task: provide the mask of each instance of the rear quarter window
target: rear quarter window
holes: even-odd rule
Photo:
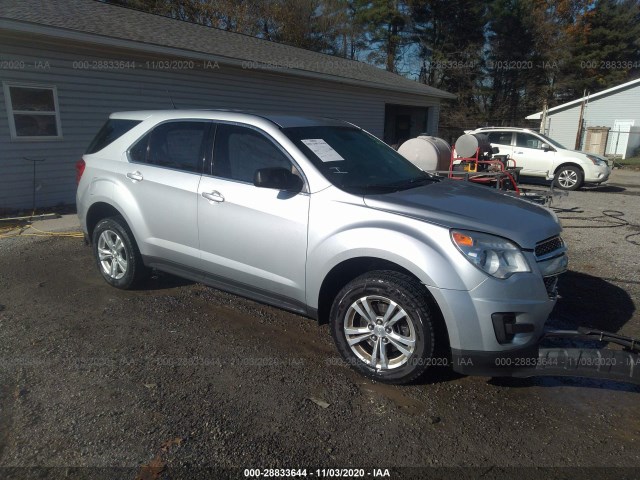
[[[501,132],[489,132],[488,136],[490,143],[495,144],[505,145],[507,146],[511,145],[512,137],[512,132],[509,131],[505,132],[499,131]]]
[[[103,149],[119,138],[141,122],[136,120],[125,120],[109,119],[101,128],[87,149],[86,154],[93,154]]]

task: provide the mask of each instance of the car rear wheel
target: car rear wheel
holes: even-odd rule
[[[94,229],[92,237],[92,243],[97,266],[104,279],[111,285],[117,288],[128,289],[138,285],[148,275],[148,270],[144,265],[138,247],[132,234],[123,217],[117,216],[101,220]]]
[[[555,177],[555,185],[559,188],[565,190],[576,190],[582,186],[583,180],[583,173],[579,168],[571,166],[563,166],[556,172]]]
[[[337,296],[331,309],[331,332],[337,347],[343,359],[358,372],[368,377],[384,383],[397,384],[409,383],[423,375],[431,363],[434,350],[434,330],[430,310],[424,289],[421,284],[409,276],[393,271],[374,271],[358,277],[345,286]]]

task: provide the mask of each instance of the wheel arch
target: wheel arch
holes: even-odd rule
[[[567,190],[576,190],[582,187],[585,183],[586,173],[584,167],[578,163],[574,161],[567,161],[558,166],[558,167],[554,172],[554,183],[560,188]],[[563,169],[564,168],[568,169],[564,171],[570,171],[568,167],[575,171],[577,177],[577,182],[569,187],[563,187],[560,183],[559,176]]]
[[[562,163],[554,170],[554,174],[558,174],[556,173],[561,170],[561,168],[568,166],[577,167],[582,173],[584,177],[585,172],[584,168],[579,164],[572,161],[566,161]]]
[[[419,278],[409,270],[392,261],[375,257],[362,256],[344,260],[333,267],[323,279],[319,292],[317,318],[319,324],[327,324],[330,320],[330,311],[335,297],[343,287],[356,278],[368,272],[383,270],[399,272],[403,274],[422,285]],[[439,305],[425,286],[424,295],[431,310],[436,329],[436,345],[442,348],[442,352],[448,354],[449,348],[449,335],[445,320]]]
[[[124,218],[126,223],[126,219],[122,213],[115,207],[107,202],[99,201],[91,205],[88,210],[86,216],[86,225],[89,241],[91,244],[94,229],[100,220],[110,217],[116,216],[120,216]]]

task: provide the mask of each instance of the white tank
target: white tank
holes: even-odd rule
[[[456,140],[455,147],[456,155],[460,157],[469,158],[475,157],[477,149],[480,149],[480,156],[484,157],[487,156],[491,157],[491,147],[489,139],[486,135],[477,133],[478,134],[465,134],[461,136]]]
[[[415,138],[410,139],[405,142],[399,147],[398,151],[401,155],[424,171],[434,171],[449,170],[451,155],[451,148],[449,144],[441,138],[425,135],[421,135]]]

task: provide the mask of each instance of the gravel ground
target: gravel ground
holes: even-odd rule
[[[327,326],[319,326],[313,321],[166,275],[155,276],[142,290],[125,292],[111,288],[98,276],[88,248],[75,238],[0,239],[0,477],[85,476],[92,478],[196,478],[244,478],[243,468],[390,468],[392,478],[451,476],[458,478],[502,478],[516,473],[496,467],[610,467],[597,472],[621,478],[638,476],[640,471],[610,468],[640,466],[640,389],[629,385],[574,379],[501,380],[441,373],[427,383],[405,387],[386,386],[363,379],[339,362]],[[571,258],[570,270],[560,282],[561,299],[549,323],[562,326],[591,325],[640,337],[640,317],[634,305],[640,300],[640,234],[640,206],[640,173],[616,172],[608,185],[574,192],[553,202],[564,225]],[[570,476],[577,472],[527,469],[516,472],[522,478]],[[79,470],[29,470],[9,467],[92,467]],[[624,213],[616,219],[602,214],[612,210]],[[473,467],[477,469],[448,470],[441,467]],[[121,468],[117,470],[99,470],[94,467]],[[599,476],[590,470],[579,475]]]

